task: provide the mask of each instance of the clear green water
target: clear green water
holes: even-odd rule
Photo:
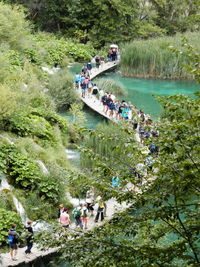
[[[153,119],[158,118],[161,113],[161,107],[156,98],[156,96],[168,96],[178,94],[184,94],[189,95],[199,90],[200,89],[200,85],[192,82],[187,81],[161,80],[153,80],[129,78],[125,78],[120,75],[120,72],[114,72],[110,73],[107,73],[101,77],[105,78],[110,78],[115,80],[121,82],[127,91],[128,95],[124,97],[126,102],[131,101],[132,104],[137,106],[139,109],[143,109],[146,113],[151,115]]]
[[[199,90],[200,89],[200,85],[190,81],[166,80],[153,80],[145,79],[125,78],[121,76],[119,71],[114,72],[109,72],[104,74],[98,77],[106,78],[110,78],[121,82],[127,91],[128,95],[124,97],[126,102],[131,101],[132,104],[137,106],[139,109],[143,109],[146,113],[151,115],[154,120],[159,117],[161,113],[161,107],[156,98],[156,96],[167,96],[177,94],[184,94],[189,95]],[[94,113],[88,112],[89,109],[87,109],[86,112],[88,119],[88,127],[94,127],[101,119],[101,117],[97,117]],[[73,75],[77,72],[80,72],[82,65],[80,64],[74,64],[70,69]]]

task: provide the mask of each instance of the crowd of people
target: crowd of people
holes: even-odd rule
[[[94,195],[94,191],[91,189],[87,191],[86,195],[86,199],[84,202],[80,202],[78,206],[77,206],[73,209],[72,214],[75,224],[76,228],[80,228],[81,230],[86,229],[88,229],[88,218],[94,216],[94,207],[96,203],[97,205],[97,212],[95,217],[94,222],[98,222],[100,216],[101,221],[105,220],[104,219],[106,207],[105,201],[104,203],[102,196],[98,196],[95,201]],[[65,228],[69,228],[71,223],[70,215],[69,215],[67,207],[66,209],[62,203],[59,207],[58,220],[61,226]]]
[[[106,92],[101,88],[99,88],[97,84],[92,82],[90,78],[92,68],[93,68],[91,63],[87,63],[89,64],[84,65],[81,71],[80,76],[77,72],[75,80],[77,88],[81,88],[82,93],[82,97],[92,98],[95,105],[101,106],[103,111],[107,117],[114,121],[125,120],[129,123],[134,130],[138,133],[138,140],[141,144],[143,148],[143,153],[146,154],[145,159],[143,164],[137,168],[132,168],[131,172],[137,177],[141,177],[139,168],[146,168],[147,172],[152,169],[155,162],[155,159],[158,154],[159,146],[157,145],[158,141],[159,133],[156,129],[154,124],[151,118],[148,114],[145,114],[143,110],[138,108],[128,101],[122,100],[117,99],[113,93],[106,91]],[[109,61],[116,60],[115,53],[116,52],[115,48],[110,48],[108,55]]]
[[[75,229],[80,230],[88,229],[88,220],[91,216],[94,219],[92,219],[96,224],[99,220],[103,221],[105,216],[106,208],[106,204],[102,197],[103,196],[99,196],[95,199],[94,189],[87,190],[85,202],[80,202],[73,210],[71,217],[70,215],[67,208],[62,204],[59,205],[58,216],[58,222],[63,229],[67,230],[71,226],[73,221],[75,224]],[[11,227],[8,233],[8,242],[10,249],[10,253],[12,261],[17,261],[17,255],[19,240],[19,236],[17,232],[16,225],[11,223]],[[32,221],[28,221],[26,226],[24,226],[25,232],[26,243],[27,247],[24,252],[26,257],[29,258],[29,256],[32,252],[31,251],[34,241],[34,234],[32,225]],[[94,208],[95,204],[97,207],[95,216],[94,212]],[[74,229],[74,226],[71,227]],[[73,217],[73,219],[69,218]]]

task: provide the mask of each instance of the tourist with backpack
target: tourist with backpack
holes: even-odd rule
[[[83,225],[81,217],[81,206],[80,205],[78,206],[74,209],[72,213],[74,217],[75,221],[76,227],[81,227],[79,228],[83,229]]]
[[[84,229],[87,229],[88,216],[88,212],[87,205],[86,203],[84,204],[80,204],[81,208],[81,218],[83,223]]]
[[[18,235],[16,231],[16,226],[15,224],[11,224],[11,228],[9,232],[8,233],[8,243],[10,248],[10,252],[11,258],[14,262],[15,261],[18,259],[16,258],[18,247]]]

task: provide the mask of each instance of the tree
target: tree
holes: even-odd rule
[[[161,1],[159,0],[152,0],[149,2],[153,5],[153,9],[157,12],[157,17],[155,20],[156,25],[160,26],[162,28],[166,29],[167,33],[169,34],[173,34],[177,32],[184,32],[188,30],[194,30],[198,27],[199,23],[199,19],[195,16],[198,14],[199,6],[199,2],[197,1],[183,0],[174,0],[176,1],[168,0]]]
[[[16,7],[12,7],[1,2],[0,3],[0,45],[5,44],[7,44],[11,49],[22,50],[25,48],[29,41],[30,30],[29,26],[30,27],[29,23],[25,20],[25,15],[22,9],[23,8]]]
[[[91,42],[96,48],[100,48],[111,42],[125,42],[140,37],[145,38],[163,35],[164,33],[173,34],[177,32],[184,32],[188,30],[199,30],[199,18],[198,13],[199,5],[198,1],[182,0],[169,1],[153,0],[149,1],[143,0],[69,0],[61,0],[57,1],[49,0],[36,0],[32,1],[28,0],[4,0],[5,2],[24,5],[29,10],[28,14],[28,18],[34,21],[36,28],[44,31],[62,33],[68,37],[77,39],[83,43]]]

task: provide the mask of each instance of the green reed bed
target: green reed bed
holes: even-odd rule
[[[169,46],[173,46],[179,49],[183,50],[183,37],[186,37],[189,43],[194,46],[197,51],[200,51],[200,33],[188,33],[183,35],[179,34],[173,37],[165,37],[146,40],[137,40],[123,45],[122,49],[121,66],[121,70],[123,75],[128,77],[168,79],[188,79],[193,78],[187,72],[184,68],[184,65],[188,63],[186,57],[182,54],[178,55],[172,52]]]
[[[97,83],[98,87],[103,89],[105,91],[103,92],[108,92],[113,94],[117,96],[123,96],[127,94],[127,92],[123,85],[123,84],[118,81],[113,80],[113,79],[100,78],[95,80],[95,83]]]

